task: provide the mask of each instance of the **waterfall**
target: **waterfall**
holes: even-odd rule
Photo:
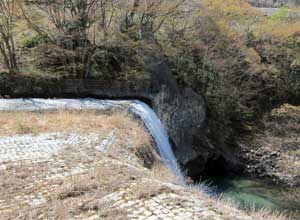
[[[0,111],[51,111],[59,109],[72,110],[99,110],[120,109],[124,109],[128,108],[135,114],[139,116],[152,136],[155,142],[163,161],[179,178],[179,180],[183,180],[184,178],[178,166],[177,161],[173,153],[166,130],[158,117],[154,111],[146,104],[140,101],[136,100],[120,101],[122,100],[108,100],[86,99],[0,99]]]
[[[140,117],[151,134],[155,141],[157,147],[162,158],[164,162],[178,177],[183,178],[183,176],[178,166],[177,161],[172,150],[167,133],[163,125],[158,117],[154,111],[146,104],[140,101],[136,100],[131,104],[132,108],[132,111]]]

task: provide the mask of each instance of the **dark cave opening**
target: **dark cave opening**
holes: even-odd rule
[[[227,168],[228,165],[225,158],[221,156],[220,156],[216,158],[212,158],[208,160],[203,171],[203,177],[207,177],[222,176],[226,176],[229,172],[229,170]]]
[[[217,177],[219,177],[238,176],[242,175],[244,168],[242,164],[236,163],[225,158],[224,156],[220,155],[215,155],[211,157],[210,157],[206,160],[203,158],[198,158],[188,163],[184,168],[188,177],[192,179],[193,181],[197,183],[197,182],[208,181]]]

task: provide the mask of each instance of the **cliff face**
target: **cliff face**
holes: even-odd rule
[[[249,3],[256,7],[279,7],[284,5],[293,6],[298,6],[300,5],[300,1],[298,0],[247,0]]]

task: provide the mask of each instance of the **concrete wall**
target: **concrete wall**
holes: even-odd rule
[[[27,77],[17,77],[6,75],[0,75],[0,96],[4,97],[19,98],[70,98],[79,98],[90,97],[106,99],[140,99],[150,104],[154,94],[159,92],[152,88],[149,81],[130,82],[128,81],[114,81],[96,80],[74,79],[57,80],[55,79],[38,79]]]

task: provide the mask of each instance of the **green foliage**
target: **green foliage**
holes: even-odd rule
[[[283,7],[279,8],[279,10],[270,16],[269,19],[272,21],[286,21],[288,18],[289,14],[289,10],[288,6],[281,6]]]
[[[36,34],[36,35],[25,37],[21,40],[21,43],[22,47],[29,48],[33,48],[37,47],[39,43],[43,40],[43,36],[39,34]]]

